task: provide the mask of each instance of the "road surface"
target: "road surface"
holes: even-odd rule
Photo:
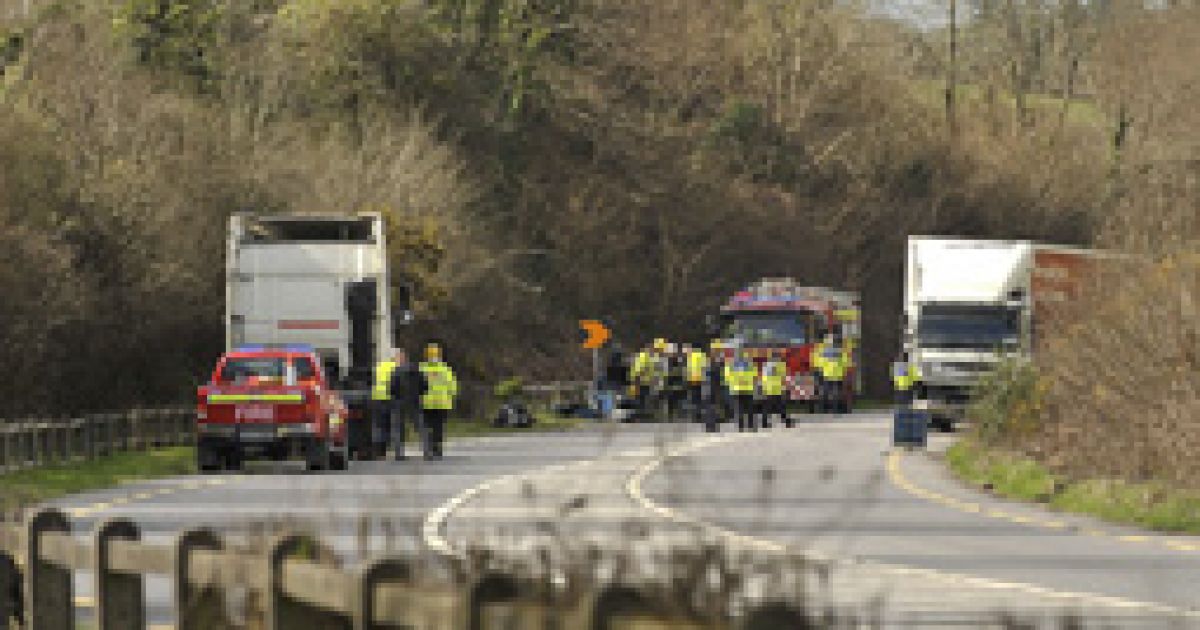
[[[621,546],[636,537],[680,541],[711,539],[769,554],[797,548],[837,562],[827,601],[851,606],[882,598],[889,618],[904,624],[979,623],[1003,609],[1045,621],[1072,610],[1097,623],[1109,619],[1115,627],[1194,627],[1200,618],[1192,609],[1200,599],[1200,539],[1146,534],[1006,502],[962,488],[928,454],[892,452],[886,414],[859,414],[844,417],[810,416],[795,428],[740,434],[726,426],[714,437],[689,424],[600,426],[567,433],[515,433],[455,441],[444,460],[356,464],[348,473],[319,475],[282,474],[272,469],[246,475],[171,479],[61,500],[82,536],[99,519],[122,515],[141,524],[144,539],[165,540],[183,528],[207,525],[234,537],[253,537],[254,524],[288,522],[315,530],[350,561],[366,552],[421,547],[453,552],[470,540],[510,546],[534,536]],[[151,622],[171,625],[166,579],[147,582]],[[77,577],[81,618],[89,615],[90,575]]]

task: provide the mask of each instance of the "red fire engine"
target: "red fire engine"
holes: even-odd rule
[[[346,405],[326,381],[315,352],[308,346],[288,346],[276,348],[247,346],[225,354],[219,361],[208,383],[198,388],[197,413],[197,463],[201,471],[239,470],[246,459],[257,458],[280,460],[302,457],[308,470],[341,470],[347,467]]]
[[[803,404],[811,411],[815,411],[819,397],[812,362],[814,347],[825,339],[826,335],[839,333],[852,358],[852,365],[844,381],[852,386],[844,388],[846,411],[851,409],[855,395],[861,391],[861,376],[857,368],[859,364],[860,310],[858,294],[819,287],[803,287],[790,278],[762,280],[736,293],[721,307],[718,338],[725,344],[724,352],[727,360],[731,359],[736,348],[741,348],[760,366],[769,357],[781,357],[787,366],[786,391],[790,407]]]

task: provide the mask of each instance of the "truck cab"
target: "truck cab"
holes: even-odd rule
[[[1029,280],[1033,247],[1028,241],[989,241],[932,237],[910,237],[908,247],[905,318],[902,334],[905,348],[912,360],[920,366],[922,380],[918,387],[918,397],[931,412],[935,424],[947,430],[962,417],[974,388],[983,376],[993,371],[1001,360],[1026,354],[1029,323]]]
[[[348,459],[346,405],[327,380],[315,351],[305,346],[266,347],[262,346],[244,346],[227,353],[219,360],[208,382],[197,389],[197,465],[202,472],[240,469],[247,459],[287,460],[302,458],[308,470],[345,469]]]
[[[917,401],[930,410],[935,424],[946,430],[962,419],[976,385],[1003,360],[1032,361],[1042,340],[1073,317],[1072,312],[1082,292],[1102,289],[1103,272],[1119,274],[1121,267],[1108,267],[1113,263],[1127,264],[1127,257],[1097,250],[1029,241],[961,239],[932,236],[909,236],[905,284],[905,313],[902,330],[903,348],[920,367],[922,378],[917,388]]]

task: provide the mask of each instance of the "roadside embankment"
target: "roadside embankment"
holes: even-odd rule
[[[194,447],[178,446],[141,451],[121,452],[86,461],[55,464],[11,472],[0,476],[0,500],[7,509],[30,505],[76,493],[112,487],[127,482],[195,473]]]
[[[963,481],[1005,497],[1041,503],[1054,510],[1093,516],[1112,522],[1135,525],[1158,531],[1186,533],[1200,533],[1200,492],[1171,487],[1159,482],[1136,483],[1113,479],[1074,479],[1054,473],[1044,465],[1030,458],[996,447],[990,447],[969,436],[950,447],[944,456],[950,470]]]

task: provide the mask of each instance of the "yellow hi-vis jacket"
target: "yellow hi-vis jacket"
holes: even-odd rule
[[[786,368],[786,364],[782,361],[775,358],[764,363],[761,373],[759,375],[759,386],[761,393],[765,396],[782,396],[785,388]]]
[[[390,382],[392,374],[397,366],[396,362],[389,360],[377,362],[374,372],[374,382],[372,390],[372,400],[379,401],[385,401],[390,400]]]
[[[631,366],[630,375],[632,380],[639,383],[643,383],[647,380],[647,372],[650,366],[651,361],[649,351],[643,350],[636,354]]]
[[[454,399],[458,391],[458,386],[454,373],[448,365],[441,361],[428,361],[420,364],[419,368],[427,381],[427,391],[422,397],[422,408],[429,410],[449,410],[453,408]]]
[[[920,370],[918,365],[914,363],[909,363],[899,362],[893,365],[893,383],[896,391],[909,391],[921,378]]]
[[[704,382],[706,370],[708,369],[709,363],[707,355],[699,350],[694,350],[687,356],[687,379],[690,384],[699,384]]]
[[[735,360],[732,364],[727,367],[726,380],[726,384],[731,394],[738,395],[752,395],[755,390],[755,384],[757,375],[754,363],[746,360]]]
[[[840,381],[844,379],[848,366],[848,362],[843,352],[834,346],[830,346],[825,348],[821,355],[819,367],[822,377],[827,381]]]

